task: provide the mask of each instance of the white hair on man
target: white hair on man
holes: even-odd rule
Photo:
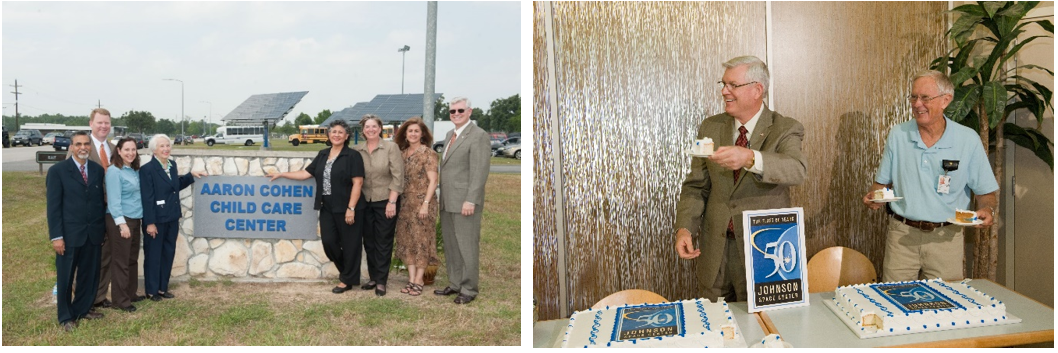
[[[953,95],[954,91],[953,85],[949,77],[945,74],[939,71],[933,70],[925,70],[915,75],[911,80],[912,84],[919,79],[928,77],[933,79],[940,93],[945,94]]]
[[[167,135],[163,134],[154,134],[150,139],[148,143],[148,147],[149,149],[152,153],[156,150],[159,138],[163,138],[171,144],[171,140]]]
[[[767,97],[769,89],[770,79],[770,75],[766,64],[758,58],[754,56],[741,56],[729,60],[721,65],[727,69],[731,69],[740,66],[747,66],[747,70],[745,74],[745,79],[749,82],[755,81],[759,83],[763,86],[764,97]]]
[[[462,97],[453,97],[449,102],[449,106],[450,106],[460,101],[465,102],[466,109],[471,109],[472,107],[471,103],[469,99],[470,98]]]

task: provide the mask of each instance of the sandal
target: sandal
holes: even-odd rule
[[[409,282],[400,292],[404,294],[408,294],[411,289],[413,285],[413,283]]]
[[[408,285],[410,286],[409,290],[407,294],[411,296],[417,296],[421,295],[423,290],[423,286],[419,284],[411,283]]]

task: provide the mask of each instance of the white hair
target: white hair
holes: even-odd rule
[[[763,87],[764,96],[768,95],[770,80],[770,75],[766,64],[758,58],[754,56],[742,56],[731,59],[722,64],[726,69],[734,68],[740,66],[747,66],[747,70],[745,74],[745,79],[750,82],[755,81],[761,84]]]
[[[156,151],[157,145],[157,141],[159,138],[163,138],[167,140],[171,145],[171,140],[167,135],[163,134],[154,134],[150,139],[148,143],[148,147],[149,149],[152,153]]]
[[[455,97],[449,101],[449,106],[453,105],[461,101],[466,103],[465,104],[467,109],[471,109],[472,107],[469,98],[463,97]]]
[[[941,72],[934,70],[926,70],[915,75],[912,79],[912,84],[920,78],[932,78],[938,89],[939,93],[944,94],[954,94],[954,89],[953,84],[947,75]]]

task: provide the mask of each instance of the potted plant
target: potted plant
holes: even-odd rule
[[[999,138],[1011,140],[1017,145],[1030,150],[1053,169],[1053,143],[1040,130],[1046,109],[1052,107],[1052,90],[1018,73],[1026,70],[1047,72],[1053,79],[1054,71],[1032,64],[1013,65],[1013,60],[1020,49],[1037,39],[1053,36],[1032,36],[1022,40],[1017,39],[1026,26],[1036,25],[1053,34],[1053,24],[1050,20],[1022,21],[1026,14],[1037,6],[1039,2],[977,2],[956,7],[951,11],[957,17],[947,34],[954,43],[954,48],[944,56],[936,59],[930,65],[931,69],[948,73],[955,88],[953,101],[944,112],[948,117],[979,132],[987,153],[996,153],[993,170],[1000,185],[1003,178],[1004,143],[997,143]],[[974,248],[975,264],[972,277],[996,280],[996,268],[992,263],[998,256],[998,226],[994,225],[979,234]],[[1022,108],[1037,119],[1036,128],[1024,128],[1005,121],[1013,112]]]

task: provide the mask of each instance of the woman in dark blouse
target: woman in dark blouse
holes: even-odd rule
[[[344,120],[337,119],[328,126],[328,141],[331,147],[320,151],[310,164],[304,170],[269,174],[272,181],[281,177],[296,180],[315,178],[317,190],[313,209],[320,211],[319,219],[321,238],[325,253],[329,260],[333,262],[339,272],[340,283],[332,289],[333,293],[340,294],[360,284],[360,266],[361,260],[363,215],[366,204],[361,193],[364,177],[364,165],[360,154],[348,147],[350,128]]]

